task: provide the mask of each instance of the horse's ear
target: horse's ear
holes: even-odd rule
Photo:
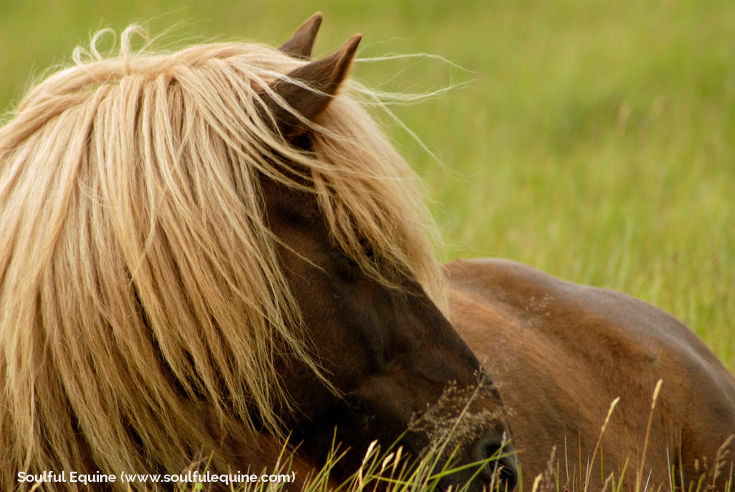
[[[297,58],[305,59],[309,59],[310,57],[319,28],[322,22],[323,16],[321,12],[316,12],[299,27],[288,40],[281,45],[278,49],[284,53]]]
[[[264,103],[270,114],[275,121],[281,134],[288,139],[293,139],[305,133],[308,129],[307,120],[312,121],[325,110],[347,76],[358,45],[361,39],[361,35],[354,35],[334,54],[298,67],[270,85],[270,89],[281,97],[292,109],[287,109],[281,104],[266,94],[263,95]],[[300,114],[300,119],[294,112]]]

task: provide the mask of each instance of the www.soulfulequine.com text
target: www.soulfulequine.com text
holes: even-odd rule
[[[146,474],[121,472],[117,474],[106,474],[99,472],[89,474],[64,470],[62,471],[44,471],[40,473],[34,473],[18,472],[16,480],[20,483],[74,483],[85,485],[120,482],[125,483],[217,483],[225,485],[247,483],[293,483],[295,479],[295,471],[288,474],[253,474],[239,472],[235,473],[221,474],[209,472],[190,471],[178,474]]]

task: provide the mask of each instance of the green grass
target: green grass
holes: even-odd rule
[[[616,492],[626,491],[645,492],[671,492],[683,490],[698,492],[715,490],[716,477],[724,472],[725,484],[718,491],[731,492],[735,489],[735,478],[732,470],[722,469],[713,475],[708,475],[705,466],[702,475],[683,486],[676,484],[676,471],[672,466],[668,483],[656,485],[648,483],[649,474],[640,470],[647,470],[646,453],[649,441],[652,421],[663,380],[659,380],[653,392],[648,423],[639,455],[630,457],[620,470],[601,467],[599,477],[592,473],[597,459],[602,464],[604,451],[603,438],[610,419],[621,398],[615,399],[610,406],[593,451],[587,463],[569,463],[566,450],[553,448],[546,469],[538,476],[524,476],[521,468],[516,491],[528,490],[532,492],[587,492],[593,490]],[[429,492],[440,490],[439,480],[463,470],[470,470],[473,481],[484,467],[494,468],[496,460],[505,457],[502,449],[483,461],[461,465],[454,463],[456,448],[452,451],[454,431],[464,415],[463,411],[452,425],[448,425],[417,462],[410,460],[402,448],[394,445],[383,451],[376,441],[370,444],[357,471],[338,486],[337,490],[348,492],[374,492],[379,489],[388,492]],[[334,442],[324,467],[307,477],[299,477],[307,480],[302,489],[305,492],[323,492],[334,489],[334,483],[329,480],[346,453]],[[288,490],[288,482],[273,483],[256,482],[230,485],[231,492],[255,492]],[[290,451],[284,450],[273,469],[261,473],[290,475],[292,467]],[[181,485],[182,492],[214,489],[202,482]],[[495,474],[487,488],[493,492],[502,492],[507,489]],[[716,454],[714,462],[719,462],[725,455],[726,441]],[[460,492],[468,490],[470,483],[451,489]],[[195,465],[191,467],[204,473],[208,465]],[[637,471],[631,471],[631,460],[636,463]],[[568,471],[580,465],[579,473]]]
[[[336,490],[346,492],[432,492],[443,490],[441,480],[460,472],[470,472],[470,482],[451,488],[457,492],[466,492],[475,478],[487,467],[494,468],[496,461],[507,455],[501,450],[481,461],[461,465],[456,462],[456,449],[450,449],[454,427],[449,426],[444,435],[427,448],[420,459],[416,459],[407,454],[402,447],[395,444],[383,450],[377,441],[373,441],[368,447],[357,470],[335,488],[334,476],[336,468],[347,452],[334,443],[323,467],[306,477],[298,477],[306,481],[301,490],[305,492],[324,492]],[[271,470],[251,470],[245,475],[280,475],[286,479],[272,482],[260,481],[231,483],[225,489],[231,492],[276,492],[293,489],[288,477],[293,476],[291,451],[284,449],[278,461]],[[176,488],[182,492],[213,491],[222,489],[222,485],[213,482],[193,481],[177,483]],[[505,492],[505,485],[495,472],[487,487],[490,492]],[[191,464],[191,472],[198,471],[200,477],[206,474],[209,462]],[[155,490],[155,483],[143,484],[143,490]],[[133,484],[129,484],[126,490],[133,490]]]
[[[207,39],[254,39],[272,44],[284,40],[295,26],[317,9],[326,15],[316,54],[327,53],[356,31],[365,34],[360,56],[423,52],[441,55],[469,70],[464,71],[435,60],[408,60],[357,64],[354,75],[382,88],[406,92],[433,91],[452,83],[469,82],[468,86],[415,106],[395,108],[397,113],[443,161],[441,166],[396,127],[389,128],[402,152],[426,180],[432,208],[446,238],[439,255],[446,261],[459,257],[498,256],[519,260],[569,280],[617,289],[651,302],[679,317],[699,334],[731,370],[735,364],[735,232],[735,3],[710,0],[654,1],[485,1],[449,2],[422,0],[411,1],[187,2],[152,0],[124,2],[15,2],[0,0],[0,108],[10,109],[30,80],[50,65],[68,59],[75,45],[86,43],[91,32],[103,27],[122,28],[133,21],[146,20],[153,35],[171,28],[166,44]]]

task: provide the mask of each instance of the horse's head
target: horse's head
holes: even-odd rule
[[[406,186],[390,169],[396,156],[386,149],[371,127],[340,129],[344,111],[354,110],[336,95],[346,76],[360,39],[356,35],[332,56],[302,64],[272,84],[262,97],[275,131],[298,151],[323,162],[325,170],[296,161],[284,163],[296,174],[304,190],[264,176],[262,180],[269,227],[279,240],[278,259],[298,307],[314,361],[330,385],[325,385],[300,358],[279,357],[284,388],[295,410],[281,416],[304,455],[324,458],[335,440],[353,449],[336,468],[345,473],[355,470],[372,440],[377,440],[386,448],[395,442],[417,458],[437,439],[446,438],[447,454],[456,450],[454,465],[481,461],[497,453],[502,470],[500,476],[512,488],[515,483],[515,466],[500,397],[472,352],[461,339],[417,278],[434,267],[414,211],[407,211],[408,196],[404,193],[391,193],[393,185]],[[305,23],[280,50],[308,60],[320,19],[317,15]],[[356,145],[348,139],[360,138],[358,153],[325,158],[325,146]],[[478,471],[476,466],[446,480],[461,484]],[[474,483],[483,485],[492,478],[489,466]],[[363,203],[355,203],[351,193],[368,197]],[[387,159],[378,170],[368,168],[382,158]],[[344,168],[344,159],[352,159],[351,167]],[[374,155],[363,155],[375,148]]]
[[[414,176],[361,106],[348,96],[345,80],[360,37],[354,37],[331,57],[308,61],[320,17],[316,15],[279,49],[233,43],[200,45],[169,54],[132,53],[129,30],[123,34],[120,57],[104,58],[92,47],[89,59],[53,75],[30,90],[0,134],[0,379],[4,387],[0,409],[1,485],[13,489],[17,472],[53,470],[174,473],[213,451],[213,468],[265,466],[247,435],[289,437],[301,455],[318,466],[328,455],[333,437],[351,450],[333,472],[345,476],[356,469],[373,439],[386,448],[395,442],[416,459],[445,434],[448,445],[439,458],[461,465],[483,460],[502,448],[508,432],[500,398],[477,360],[441,312],[443,278],[427,240],[426,207],[416,195]],[[516,482],[513,457],[498,460],[509,486]],[[476,470],[469,468],[445,479],[447,484],[467,481]],[[493,465],[479,472],[474,488],[489,481]]]

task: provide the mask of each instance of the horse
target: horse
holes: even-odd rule
[[[89,49],[75,51],[74,62],[29,89],[0,131],[0,231],[0,486],[5,490],[44,487],[73,490],[83,486],[69,480],[72,473],[94,473],[107,477],[94,488],[124,490],[158,484],[124,481],[120,474],[177,474],[203,462],[207,471],[254,473],[273,468],[289,442],[297,450],[296,471],[321,465],[338,441],[348,451],[329,472],[336,481],[353,475],[370,445],[399,446],[405,455],[419,460],[440,433],[460,416],[470,417],[437,466],[458,465],[456,474],[441,473],[440,488],[462,485],[477,491],[498,479],[509,490],[516,484],[516,463],[511,451],[496,460],[511,434],[501,397],[480,362],[446,318],[445,278],[431,248],[434,226],[416,187],[416,177],[358,100],[373,94],[347,79],[361,36],[353,36],[335,53],[312,61],[310,56],[322,15],[307,20],[279,49],[254,43],[204,43],[168,53],[132,49],[132,38],[142,30],[133,26],[122,32],[119,56],[101,56],[95,35]],[[65,481],[44,484],[44,472],[65,477]]]
[[[685,490],[732,490],[735,478],[735,378],[697,336],[678,320],[651,305],[618,292],[570,283],[516,262],[497,259],[458,260],[444,266],[450,285],[450,321],[494,378],[507,408],[524,490]]]

